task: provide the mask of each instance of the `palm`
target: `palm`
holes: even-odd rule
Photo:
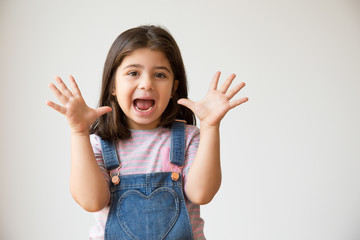
[[[49,86],[52,91],[62,105],[57,104],[50,101],[47,102],[47,105],[66,116],[67,119],[72,131],[75,132],[87,132],[92,123],[100,116],[112,110],[110,107],[102,107],[98,109],[93,109],[87,106],[75,81],[71,75],[70,78],[70,82],[72,87],[72,91],[70,91],[60,78],[56,77],[56,81],[59,86],[59,90],[52,82]]]
[[[209,126],[219,126],[220,122],[229,110],[247,101],[249,98],[242,98],[230,101],[245,85],[244,83],[241,83],[229,90],[228,90],[231,84],[235,77],[235,74],[230,75],[218,90],[217,87],[220,75],[220,72],[217,72],[214,76],[210,85],[209,90],[204,98],[198,102],[194,102],[188,99],[179,99],[178,103],[187,107],[192,110],[201,122],[206,124]]]

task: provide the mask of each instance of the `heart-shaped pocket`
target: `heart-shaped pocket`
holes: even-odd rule
[[[131,239],[164,239],[177,221],[179,214],[179,199],[175,191],[167,187],[162,187],[155,190],[147,196],[136,190],[129,190],[122,194],[118,201],[116,213],[121,226]]]

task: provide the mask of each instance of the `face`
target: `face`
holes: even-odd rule
[[[155,128],[159,125],[161,116],[168,104],[173,92],[177,89],[178,81],[174,77],[170,64],[163,52],[159,51],[143,48],[134,51],[129,55],[124,58],[121,64],[117,69],[115,77],[115,87],[112,94],[115,95],[120,106],[127,118],[127,122],[130,129],[146,130]]]

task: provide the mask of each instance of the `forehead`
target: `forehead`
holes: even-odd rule
[[[157,66],[161,66],[169,68],[171,71],[171,68],[170,63],[165,54],[161,51],[157,50],[153,50],[146,48],[142,48],[135,50],[126,56],[124,58],[122,62],[119,67],[121,68],[130,65],[142,65],[142,66],[151,68]]]

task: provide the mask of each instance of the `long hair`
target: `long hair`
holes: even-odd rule
[[[120,107],[115,96],[112,93],[115,83],[115,74],[117,69],[120,65],[125,57],[135,50],[142,48],[146,48],[163,52],[167,58],[174,74],[174,79],[179,81],[178,86],[161,117],[159,126],[165,127],[169,127],[172,122],[176,119],[180,119],[184,120],[189,124],[196,125],[196,118],[191,110],[176,103],[179,98],[188,98],[187,81],[185,69],[179,48],[176,42],[169,32],[158,26],[147,25],[130,29],[120,34],[113,43],[108,53],[104,66],[100,99],[98,106],[110,106],[113,110],[97,119],[90,129],[90,134],[95,133],[103,139],[112,141],[128,139],[131,135],[127,122],[126,116]]]

